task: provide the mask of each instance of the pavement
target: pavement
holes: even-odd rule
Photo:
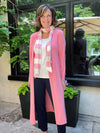
[[[31,125],[28,119],[26,119],[22,118],[21,110],[20,105],[20,104],[4,102],[5,101],[0,101],[0,133],[42,133],[37,127],[38,125],[36,120],[36,124],[35,126]],[[76,127],[70,127],[66,126],[66,133],[100,133],[100,118],[95,118],[91,119],[91,118],[87,116],[83,118],[81,117],[83,116],[79,116],[79,117]],[[50,124],[49,122],[48,127],[48,133],[57,133],[57,128],[55,124]]]

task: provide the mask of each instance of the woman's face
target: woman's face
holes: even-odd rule
[[[40,18],[40,21],[43,28],[49,28],[51,26],[52,22],[52,13],[48,8]]]

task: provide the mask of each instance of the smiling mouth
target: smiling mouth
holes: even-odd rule
[[[45,23],[49,23],[48,20],[47,22],[43,22]]]
[[[43,23],[46,24],[50,24],[48,23]]]

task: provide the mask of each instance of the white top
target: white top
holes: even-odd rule
[[[39,78],[49,78],[49,76],[48,72],[46,68],[46,45],[49,39],[50,38],[45,38],[47,39],[42,39],[42,45],[41,58],[41,66],[40,73],[38,77]]]

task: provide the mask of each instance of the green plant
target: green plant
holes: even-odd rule
[[[2,56],[5,51],[10,51],[10,48],[8,44],[9,39],[8,35],[9,37],[9,33],[10,35],[11,33],[8,28],[9,28],[7,21],[5,21],[5,14],[9,11],[11,11],[4,6],[0,5],[0,58]]]
[[[92,11],[91,7],[87,6],[83,6],[83,4],[77,4],[79,5],[75,5],[74,8],[74,17],[90,17],[95,15]]]
[[[16,63],[20,63],[22,69],[25,70],[29,69],[29,65],[27,60],[28,58],[28,56],[26,55],[23,56],[23,54],[27,53],[27,52],[23,50],[23,51],[20,52],[19,55],[16,55],[10,59],[10,63],[14,64],[11,66],[14,68],[16,64]]]
[[[18,94],[16,95],[21,95],[19,94],[25,95],[27,91],[28,93],[30,90],[28,86],[28,82],[26,82],[22,84],[18,89]]]
[[[68,96],[69,99],[73,99],[74,96],[79,94],[79,91],[75,89],[74,88],[73,86],[68,83],[68,84],[65,89],[64,93],[64,97],[67,98]]]
[[[91,47],[96,51],[99,51],[100,47],[99,48],[99,43],[96,39],[95,42],[94,40]]]
[[[100,65],[95,65],[93,66],[94,70],[95,71],[100,72]]]
[[[65,90],[64,93],[64,97],[67,98],[68,96],[69,99],[73,99],[74,96],[79,94],[79,91],[75,89],[74,88],[73,86],[68,83],[68,85],[67,85]],[[30,92],[30,90],[28,86],[28,82],[26,82],[22,84],[18,89],[18,94],[16,95],[21,95],[19,94],[25,95],[27,93],[25,92]]]

